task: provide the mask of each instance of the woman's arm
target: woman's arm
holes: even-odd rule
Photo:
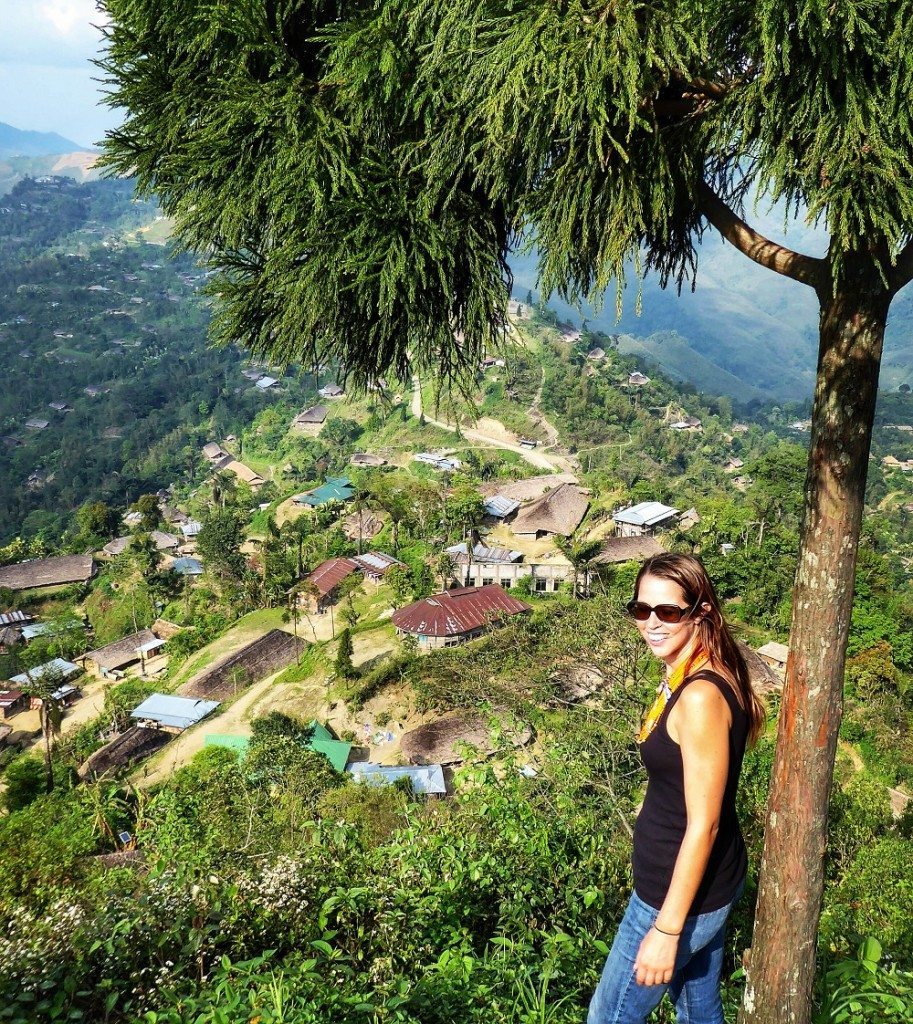
[[[680,933],[702,879],[719,827],[719,819],[729,766],[729,732],[731,713],[726,700],[714,684],[703,679],[690,683],[670,712],[667,727],[670,735],[680,746],[682,753],[687,824],[666,897],[654,927],[647,934],[641,944],[635,966],[636,979],[639,984],[647,985],[668,983],[672,977],[678,945],[678,938],[664,933]]]

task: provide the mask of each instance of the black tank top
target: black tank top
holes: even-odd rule
[[[666,726],[668,715],[686,686],[701,677],[715,684],[726,699],[732,713],[732,724],[729,731],[729,767],[720,815],[719,828],[704,875],[689,912],[689,916],[719,909],[732,901],[747,871],[747,856],[736,812],[735,797],[747,739],[748,717],[731,687],[723,677],[711,671],[698,671],[673,693],[651,734],[639,747],[648,776],[648,785],[643,805],[635,824],[633,846],[634,890],[644,902],[660,910],[666,896],[687,822],[681,749],[669,736]]]

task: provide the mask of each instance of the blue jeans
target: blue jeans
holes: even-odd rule
[[[633,893],[617,933],[589,1008],[587,1024],[642,1024],[667,991],[675,1007],[677,1024],[724,1024],[720,987],[726,920],[741,891],[732,902],[721,909],[687,918],[679,944],[673,977],[668,985],[640,985],[635,981],[634,965],[642,940],[660,913]]]

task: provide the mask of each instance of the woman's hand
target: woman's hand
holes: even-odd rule
[[[635,975],[637,983],[641,985],[649,985],[668,984],[672,979],[678,947],[678,937],[666,935],[651,927],[641,942],[635,964]]]

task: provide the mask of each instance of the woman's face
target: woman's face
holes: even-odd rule
[[[661,622],[654,611],[646,621],[634,621],[651,652],[670,668],[674,667],[684,656],[696,634],[702,614],[696,613],[676,623]],[[640,581],[636,597],[638,601],[654,607],[660,605],[674,605],[687,610],[690,606],[681,587],[672,581],[646,574]]]

